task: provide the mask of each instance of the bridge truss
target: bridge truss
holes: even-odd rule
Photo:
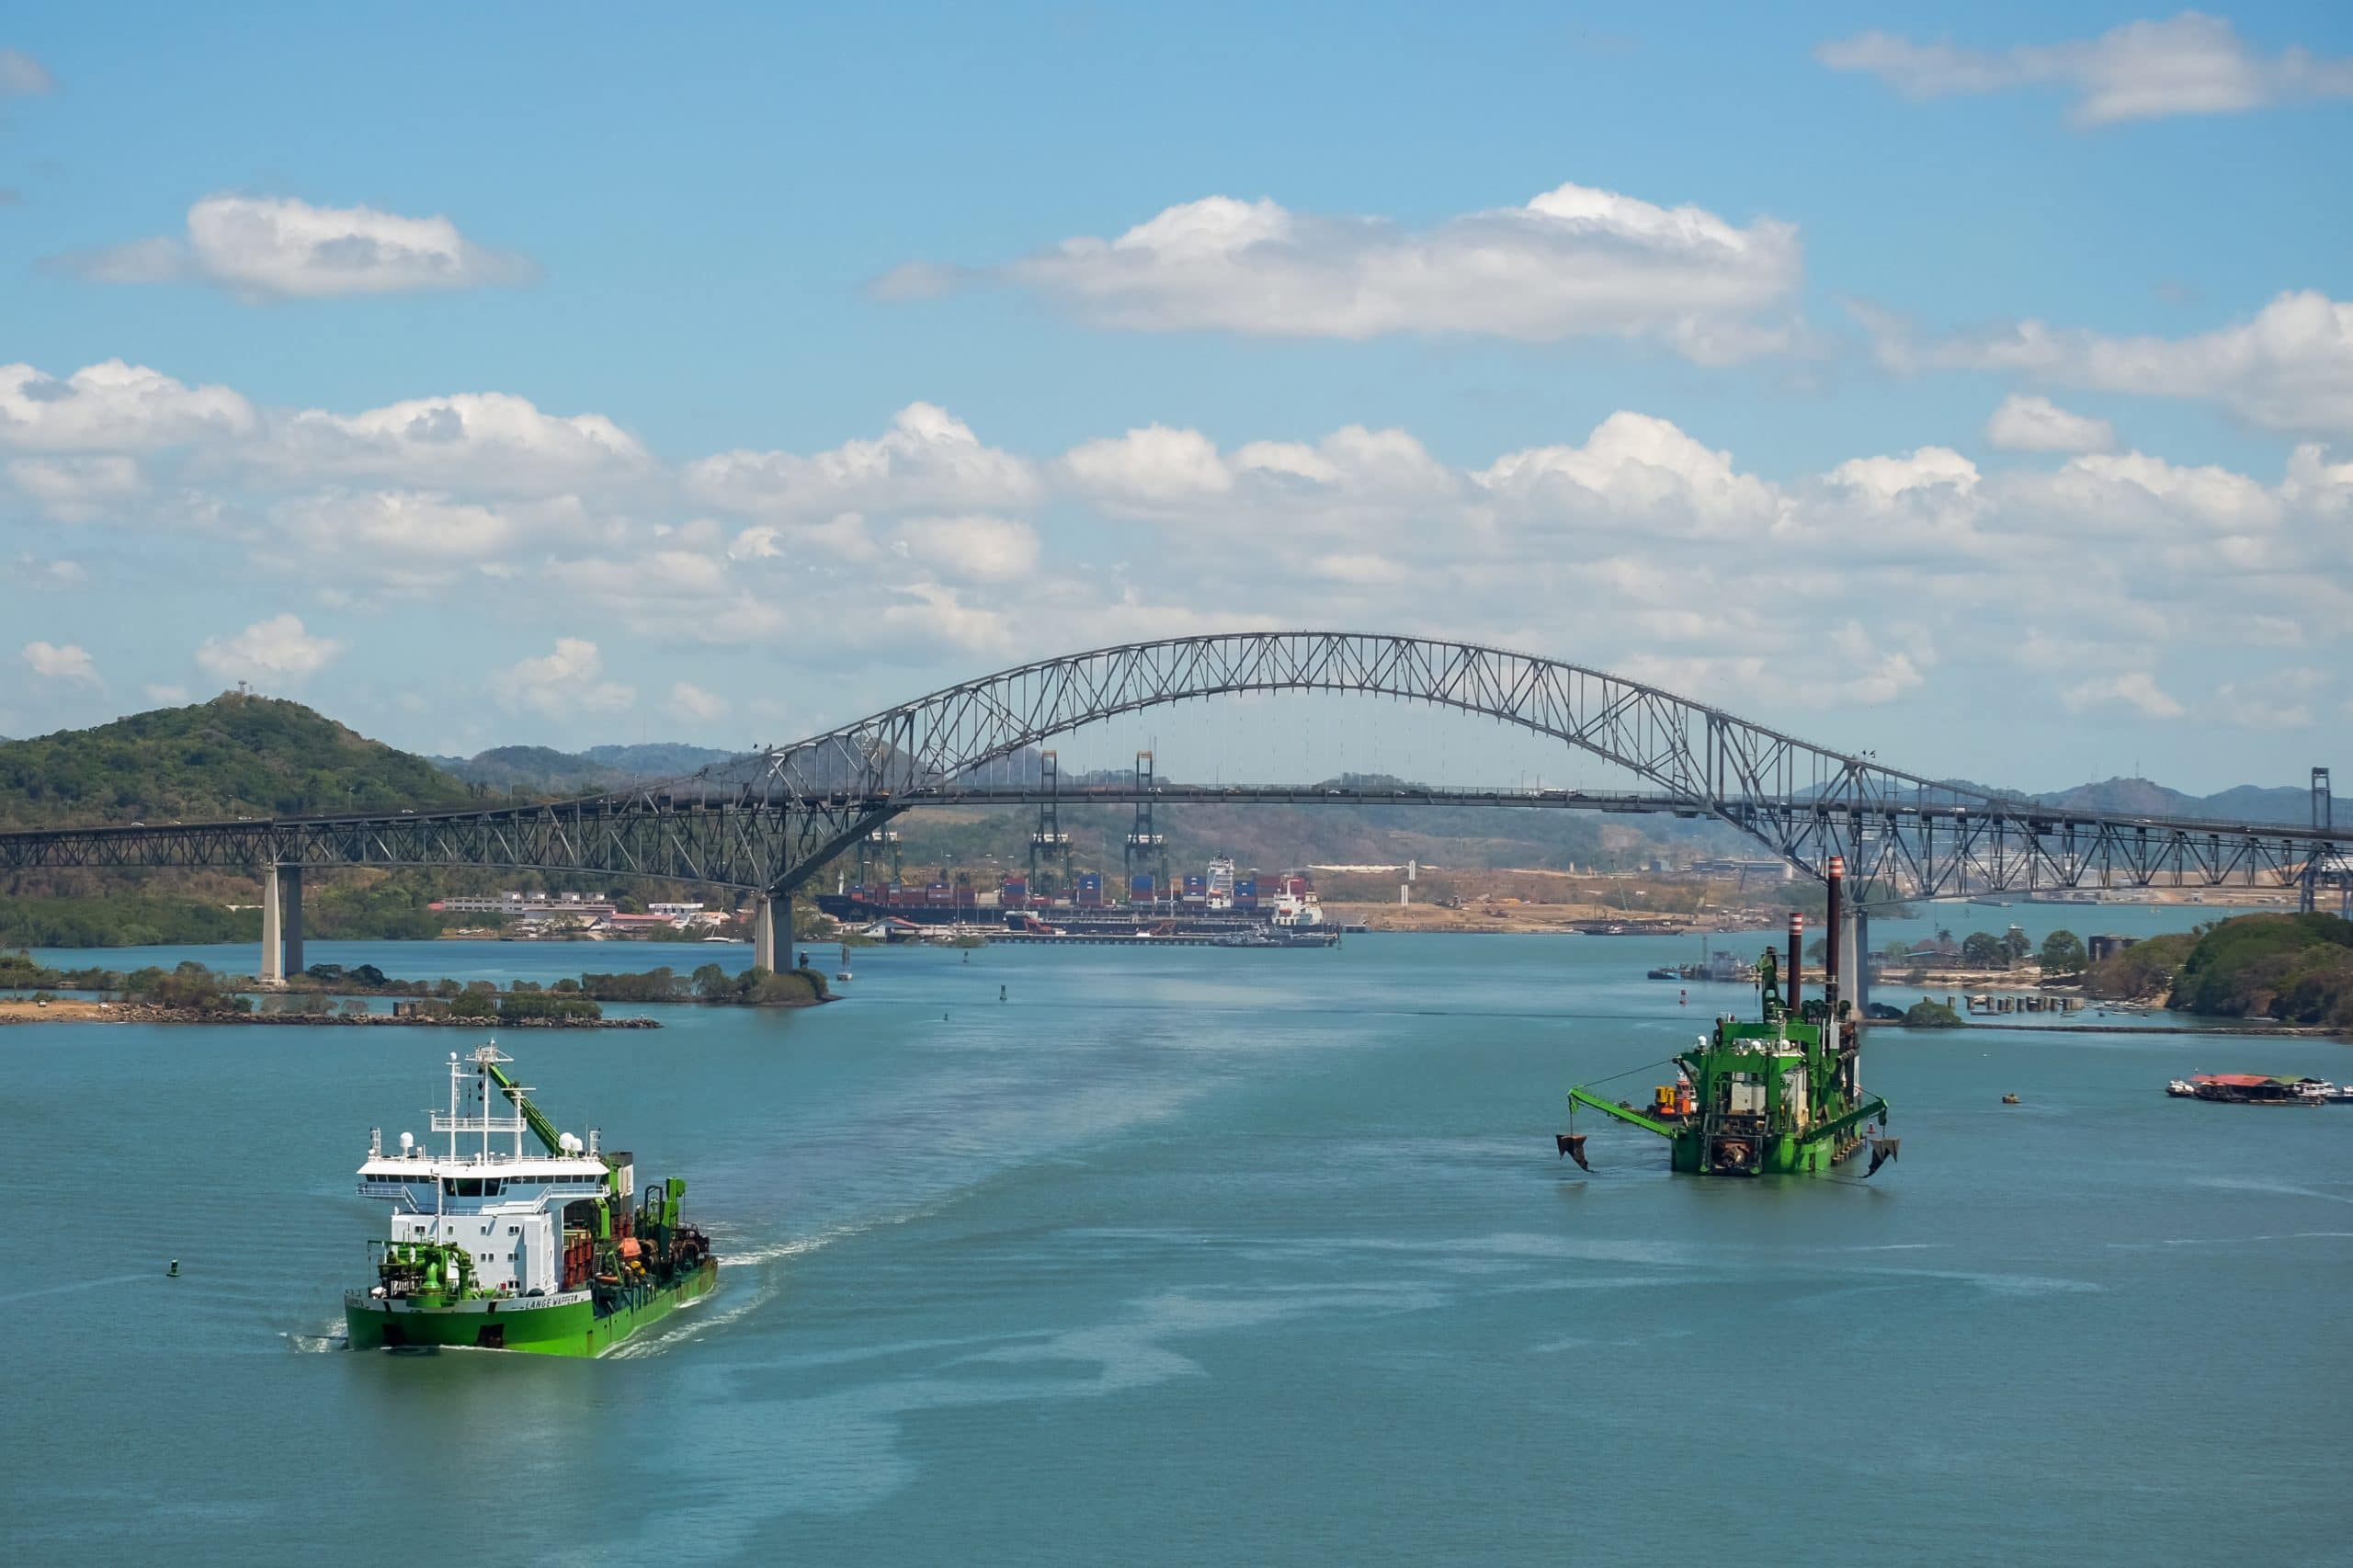
[[[985,788],[988,768],[1086,724],[1165,704],[1255,692],[1347,692],[1445,708],[1518,726],[1629,770],[1651,788],[1644,792],[1131,787],[1053,791],[1060,803],[1211,801],[1411,806],[1444,804],[1662,812],[1724,821],[1814,878],[1843,855],[1851,895],[1868,903],[1979,892],[2168,885],[2293,887],[2315,863],[2339,877],[2353,859],[2353,830],[2062,811],[1937,781],[1814,744],[1646,685],[1559,661],[1443,640],[1346,632],[1265,632],[1165,639],[1043,660],[957,685],[835,730],[653,789],[532,806],[0,834],[0,869],[177,866],[424,866],[523,869],[666,879],[783,895],[897,814],[926,805],[1038,801],[1043,791]]]

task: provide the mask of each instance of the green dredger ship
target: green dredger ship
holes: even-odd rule
[[[673,1176],[636,1193],[631,1154],[601,1151],[593,1129],[586,1142],[559,1129],[501,1069],[510,1059],[487,1043],[464,1059],[449,1056],[449,1110],[432,1113],[432,1132],[448,1135],[445,1153],[428,1153],[404,1132],[397,1153],[386,1153],[379,1129],[358,1175],[360,1194],[392,1204],[390,1239],[378,1243],[377,1285],[345,1294],[350,1347],[458,1346],[593,1357],[711,1290],[718,1265],[706,1235],[679,1218],[686,1181]],[[527,1131],[543,1152],[525,1153]]]
[[[1753,1024],[1724,1016],[1691,1050],[1672,1059],[1679,1073],[1676,1085],[1659,1086],[1645,1109],[1606,1099],[1582,1085],[1570,1090],[1572,1125],[1579,1104],[1669,1139],[1675,1172],[1722,1176],[1824,1173],[1868,1149],[1867,1176],[1897,1154],[1901,1141],[1875,1135],[1889,1115],[1885,1100],[1861,1092],[1859,1031],[1851,1005],[1838,996],[1838,915],[1844,867],[1835,857],[1830,864],[1830,942],[1824,998],[1805,1001],[1798,996],[1803,917],[1790,916],[1787,997],[1770,949],[1759,960],[1761,1018]],[[1588,1170],[1585,1135],[1573,1131],[1556,1136],[1559,1152]]]

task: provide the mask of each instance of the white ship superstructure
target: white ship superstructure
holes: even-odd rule
[[[1269,918],[1272,926],[1289,929],[1305,929],[1321,926],[1324,918],[1318,895],[1311,887],[1299,891],[1287,891],[1278,895]]]
[[[472,1257],[476,1287],[493,1294],[530,1295],[557,1292],[563,1282],[563,1210],[571,1201],[598,1201],[609,1192],[625,1202],[631,1195],[632,1166],[625,1160],[610,1167],[598,1152],[594,1129],[585,1144],[570,1133],[560,1135],[563,1154],[527,1153],[523,1145],[529,1125],[519,1108],[502,1115],[490,1104],[491,1076],[481,1068],[513,1060],[486,1044],[465,1059],[450,1054],[449,1108],[431,1115],[431,1131],[448,1140],[441,1153],[429,1152],[403,1132],[397,1153],[384,1152],[381,1129],[371,1134],[369,1155],[358,1171],[360,1195],[392,1203],[390,1241],[458,1246]]]

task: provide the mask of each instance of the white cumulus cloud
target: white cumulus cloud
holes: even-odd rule
[[[65,590],[79,587],[88,580],[88,574],[79,562],[69,559],[46,559],[24,551],[6,568],[6,576],[8,581],[47,590]]]
[[[1077,487],[1098,500],[1125,511],[1145,512],[1185,507],[1231,493],[1234,475],[1209,437],[1196,430],[1154,425],[1114,437],[1102,437],[1081,444],[1064,455],[1062,468]]]
[[[196,651],[196,661],[208,674],[223,680],[246,680],[265,688],[274,683],[297,684],[320,670],[344,650],[341,642],[310,634],[298,616],[284,613],[249,625],[232,636],[207,638]]]
[[[608,418],[595,415],[565,416],[545,414],[523,397],[499,393],[462,393],[402,402],[351,415],[303,410],[278,422],[256,457],[277,469],[307,476],[382,476],[405,483],[523,493],[629,477],[649,469],[652,460],[639,442]]]
[[[722,716],[726,710],[726,703],[718,696],[690,683],[680,681],[671,687],[668,698],[669,707],[698,722],[710,722]]]
[[[74,644],[55,645],[44,641],[35,641],[24,644],[19,657],[39,677],[104,687],[91,656],[85,649]]]
[[[1989,416],[1984,434],[1989,444],[2002,450],[2039,452],[2087,453],[2108,451],[2116,445],[2116,432],[2109,421],[2072,413],[2038,395],[2011,394]]]
[[[623,710],[636,699],[633,687],[603,679],[603,661],[597,642],[584,639],[565,637],[557,639],[550,654],[525,658],[493,677],[493,688],[509,707],[528,707],[551,717]]]
[[[1012,581],[1036,570],[1041,551],[1036,530],[1019,521],[984,516],[913,518],[899,530],[904,555],[956,578],[983,582]]]
[[[1915,100],[2040,85],[2059,86],[2075,96],[2071,117],[2077,125],[2091,126],[2173,116],[2235,113],[2302,100],[2353,96],[2353,59],[2320,57],[2299,46],[2268,56],[2250,46],[2226,19],[2187,10],[2169,19],[2131,21],[2088,40],[1988,51],[1941,41],[1922,44],[1878,29],[1819,46],[1815,58],[1832,69],[1870,73]]]
[[[412,217],[365,207],[322,207],[293,199],[211,195],[194,203],[187,213],[185,235],[147,238],[112,248],[58,257],[54,266],[99,281],[139,283],[191,280],[213,283],[250,299],[290,299],[460,289],[528,281],[538,274],[534,265],[521,256],[486,248],[468,239],[447,216]]]
[[[2165,720],[2181,717],[2188,710],[2183,704],[2158,686],[2152,673],[2145,671],[2131,671],[2112,676],[2097,678],[2069,687],[2061,694],[2062,704],[2073,712],[2103,706],[2120,706],[2151,719]]]
[[[1080,444],[1064,454],[1055,470],[1063,483],[1108,510],[1129,516],[1251,527],[1275,514],[1296,519],[1363,519],[1457,502],[1466,490],[1464,481],[1433,458],[1417,439],[1403,430],[1345,426],[1313,442],[1255,441],[1225,453],[1199,431],[1156,425]]]
[[[1902,322],[1867,312],[1881,361],[1895,369],[1962,369],[2020,372],[2052,382],[2109,392],[2211,401],[2254,424],[2279,429],[2353,433],[2353,304],[2308,290],[2279,294],[2250,321],[2186,338],[2119,337],[2028,320],[1995,331],[1917,343]]]
[[[290,499],[274,508],[273,516],[290,533],[319,553],[347,555],[364,574],[403,569],[420,562],[483,561],[510,550],[521,530],[506,514],[483,505],[458,501],[442,494],[413,492],[347,493],[329,491]]]
[[[61,381],[24,363],[0,365],[0,445],[32,450],[143,450],[210,437],[244,435],[257,426],[254,407],[237,392],[219,385],[190,386],[151,369],[114,359],[84,368]]]
[[[967,425],[936,405],[915,402],[899,412],[885,435],[813,454],[737,449],[689,464],[685,478],[689,492],[710,505],[745,513],[820,516],[847,511],[875,512],[1020,507],[1038,499],[1040,480],[1029,461],[982,443]]]
[[[81,520],[96,515],[114,504],[139,494],[145,487],[139,466],[131,458],[117,455],[17,459],[7,463],[7,474],[16,487],[37,502],[51,516],[67,520]]]
[[[1745,227],[1695,206],[1668,208],[1608,190],[1566,183],[1519,206],[1469,213],[1418,233],[1381,219],[1324,217],[1292,211],[1271,200],[1213,196],[1169,208],[1114,238],[1077,237],[989,274],[1059,299],[1096,324],[1135,331],[1217,330],[1260,336],[1365,338],[1392,334],[1463,335],[1529,341],[1599,336],[1659,338],[1691,358],[1713,363],[1789,345],[1794,330],[1783,315],[1802,277],[1802,250],[1791,225],[1761,217]],[[886,296],[938,291],[955,275],[924,266],[882,279]]]
[[[1602,422],[1581,447],[1552,446],[1509,452],[1472,478],[1508,515],[1527,522],[1580,527],[1635,528],[1685,536],[1759,538],[1770,533],[1786,517],[1786,502],[1775,484],[1736,469],[1728,452],[1710,449],[1667,420],[1621,410]]]

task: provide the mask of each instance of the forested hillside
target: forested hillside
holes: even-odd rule
[[[2353,1028],[2353,922],[2327,914],[2249,915],[2227,920],[2203,930],[2176,972],[2169,1006],[2196,1013],[2236,1017],[2267,1017],[2285,1022]]]
[[[423,759],[368,739],[296,702],[226,692],[205,703],[132,715],[102,726],[0,744],[0,827],[214,820],[331,811],[391,811],[404,807],[463,803],[472,797],[467,786]]]

